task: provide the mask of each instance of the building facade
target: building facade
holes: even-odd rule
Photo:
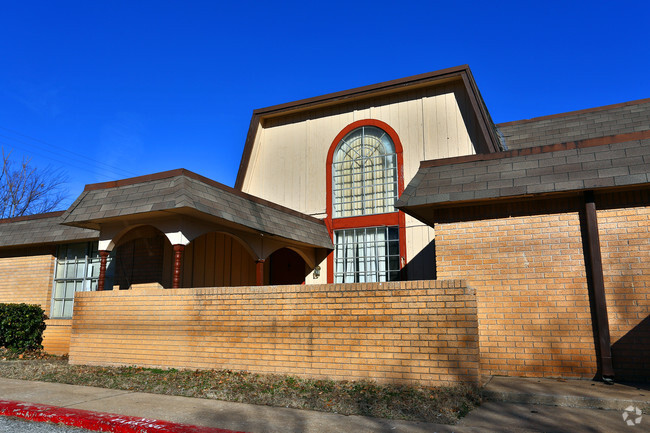
[[[476,326],[477,354],[462,360],[478,364],[459,373],[458,377],[498,374],[575,377],[615,376],[627,379],[650,380],[650,290],[648,218],[650,178],[650,99],[494,125],[468,66],[462,66],[261,109],[254,111],[234,189],[182,169],[88,186],[67,211],[0,222],[0,301],[39,303],[50,315],[44,344],[49,352],[75,352],[69,341],[89,344],[88,335],[73,335],[75,293],[127,289],[145,286],[151,288],[249,287],[314,284],[313,293],[331,293],[317,288],[327,284],[381,288],[384,283],[424,280],[463,280],[462,285],[428,285],[423,297],[411,301],[422,305],[412,329],[432,330],[425,310],[448,291],[463,287],[476,298],[476,321],[457,318],[454,326],[437,322],[436,327],[453,336],[458,328],[471,337]],[[400,378],[415,378],[423,369],[440,378],[439,358],[415,350],[406,361],[389,364],[385,378],[399,369]],[[386,293],[349,310],[366,316],[388,298]],[[411,320],[391,307],[389,321]],[[295,338],[313,338],[313,325]],[[466,339],[454,339],[458,355]],[[148,364],[166,366],[163,356]]]

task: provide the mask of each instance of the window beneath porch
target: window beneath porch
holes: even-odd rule
[[[51,313],[51,318],[71,318],[73,313],[74,296],[76,292],[97,290],[100,262],[100,258],[98,250],[98,242],[83,242],[79,243],[61,245],[58,247],[55,268]],[[113,258],[113,253],[107,258],[106,281],[105,287],[112,288],[113,266],[110,266]]]

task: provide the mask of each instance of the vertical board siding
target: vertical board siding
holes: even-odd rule
[[[77,299],[69,361],[74,364],[115,365],[209,369],[218,368],[346,380],[372,379],[384,382],[411,383],[421,385],[440,385],[479,380],[478,338],[475,295],[460,281],[415,281],[411,282],[372,284],[269,286],[255,287],[163,290],[145,289],[126,291],[84,293]]]
[[[370,100],[347,103],[265,121],[258,130],[252,157],[243,186],[243,191],[308,214],[323,216],[326,212],[326,160],[328,151],[336,135],[348,125],[358,120],[373,119],[385,122],[397,132],[404,149],[404,180],[407,185],[419,168],[420,161],[424,160],[474,154],[474,145],[478,138],[468,99],[462,84],[450,83],[438,87],[413,90],[397,95],[379,96]],[[416,237],[426,231],[426,236],[431,237],[433,232],[419,228],[407,234],[407,260],[416,256],[427,243],[418,241]],[[326,262],[321,264],[323,275],[327,275]]]
[[[197,238],[187,245],[184,252],[183,269],[183,287],[213,287],[251,285],[255,284],[255,260],[241,244],[230,236],[222,233],[208,233]]]

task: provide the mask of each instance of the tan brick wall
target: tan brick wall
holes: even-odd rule
[[[594,377],[597,367],[578,213],[530,216],[436,225],[437,278],[445,279],[456,278],[466,280],[469,286],[477,290],[477,296],[482,374],[488,375]],[[650,235],[650,207],[597,211],[615,372],[618,379],[650,379],[650,373]]]
[[[0,303],[23,303],[40,305],[49,317],[50,311],[55,260],[52,254],[34,250],[20,250],[22,251],[4,252],[0,253]],[[68,354],[71,324],[71,320],[59,320],[51,319],[46,321],[47,328],[44,333],[43,347],[47,352],[55,354]]]
[[[436,245],[438,278],[457,278],[467,280],[468,284],[477,290],[477,296],[482,374],[492,375],[590,377],[597,371],[578,214],[564,214],[528,217],[520,217],[437,225]]]
[[[219,368],[348,380],[367,379],[434,385],[478,380],[478,338],[475,296],[460,282],[415,281],[402,283],[280,286],[167,290],[159,289],[81,293],[76,300],[69,361],[74,364],[119,365],[208,369]]]
[[[650,207],[638,207],[619,210],[606,210],[598,212],[599,229],[608,314],[612,347],[612,358],[617,379],[650,381]]]
[[[51,354],[60,355],[68,354],[70,345],[70,337],[72,326],[72,319],[51,319],[46,322],[47,326],[44,335],[43,345],[45,351]]]
[[[54,257],[50,254],[40,254],[36,255],[0,257],[0,303],[23,303],[40,305],[48,315],[51,299],[51,290],[53,282]]]

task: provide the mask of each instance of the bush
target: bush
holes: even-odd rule
[[[41,307],[37,305],[17,304],[0,304],[0,346],[18,352],[24,352],[25,350],[42,349],[43,333],[46,327],[45,321],[47,317]]]

